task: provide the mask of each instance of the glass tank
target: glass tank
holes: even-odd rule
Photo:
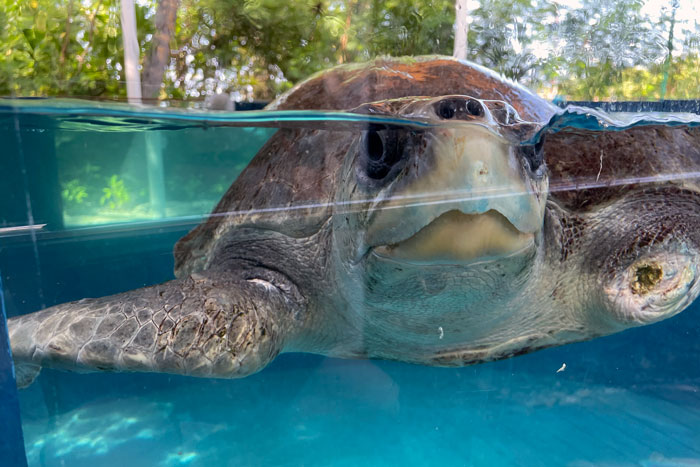
[[[693,1],[516,0],[306,1],[71,1],[3,2],[0,11],[0,142],[0,372],[1,464],[38,466],[319,465],[695,465],[700,463],[700,329],[696,299],[700,289],[700,13]]]

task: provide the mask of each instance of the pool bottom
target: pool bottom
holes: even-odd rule
[[[25,441],[29,466],[115,466],[362,465],[591,465],[700,466],[700,396],[695,385],[656,386],[633,390],[577,381],[570,372],[582,372],[581,368],[566,368],[569,373],[514,371],[513,365],[505,362],[460,369],[439,369],[387,362],[347,361],[318,357],[287,355],[261,373],[242,380],[203,380],[161,375],[71,375],[51,371],[42,378],[62,377],[69,382],[52,389],[48,384],[36,385],[22,393]],[[57,397],[67,400],[71,384],[79,394],[81,385],[104,384],[125,389],[119,393],[97,394],[93,385],[90,400],[75,400],[53,415],[42,413],[47,389],[61,392]]]

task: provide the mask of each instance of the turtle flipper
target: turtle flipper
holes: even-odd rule
[[[13,318],[8,321],[12,352],[16,367],[18,386],[23,387],[31,384],[42,366],[82,372],[99,371],[153,371],[207,377],[233,378],[246,376],[263,368],[283,349],[288,333],[294,325],[295,305],[283,291],[270,283],[259,279],[248,280],[208,272],[108,297],[84,300],[55,306],[35,313]]]

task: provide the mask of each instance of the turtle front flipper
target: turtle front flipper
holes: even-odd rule
[[[259,371],[281,352],[299,314],[299,305],[285,290],[263,279],[245,279],[222,273],[208,271],[184,278],[103,298],[87,299],[55,306],[38,312],[10,319],[8,323],[18,387],[26,387],[35,379],[41,367],[47,367],[81,372],[100,371],[151,371],[207,377],[237,378]]]

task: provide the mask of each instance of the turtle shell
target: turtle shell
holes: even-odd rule
[[[502,100],[513,106],[524,120],[536,122],[545,122],[558,110],[555,106],[523,87],[502,77],[490,70],[472,63],[445,56],[423,56],[425,57],[378,58],[368,63],[342,65],[317,74],[302,82],[270,104],[268,110],[339,110],[350,109],[364,103],[410,96],[439,96],[455,94],[465,95],[486,100]]]
[[[568,209],[581,212],[590,211],[620,198],[626,194],[641,189],[676,186],[699,192],[698,175],[700,171],[700,127],[653,125],[645,125],[618,131],[600,131],[577,128],[569,128],[553,133],[547,134],[544,155],[550,174],[550,198]]]
[[[317,232],[330,216],[341,164],[355,136],[352,132],[334,132],[310,129],[280,129],[262,148],[225,194],[208,219],[179,241],[175,247],[175,269],[177,277],[206,268],[217,245],[231,229],[244,227],[279,232],[295,238],[307,237]],[[512,105],[524,120],[546,122],[556,111],[556,107],[524,88],[499,76],[485,68],[449,57],[428,56],[405,58],[379,58],[367,63],[342,65],[319,73],[302,82],[270,104],[267,110],[348,110],[365,103],[411,96],[433,97],[460,94],[488,100],[502,100]]]

